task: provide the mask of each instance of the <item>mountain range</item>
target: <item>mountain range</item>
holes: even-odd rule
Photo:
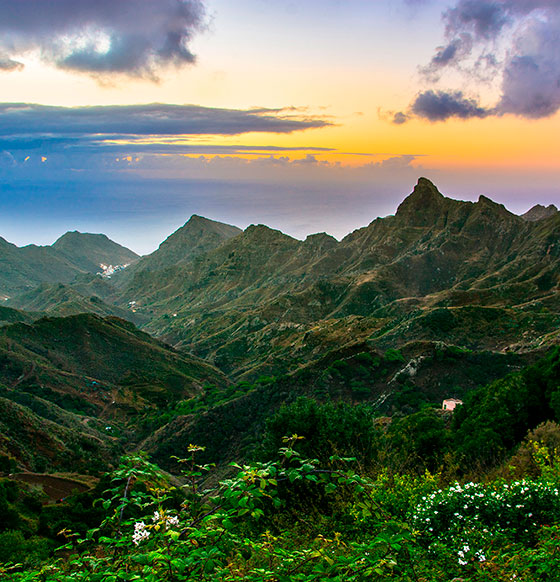
[[[162,455],[172,451],[179,437],[183,441],[203,435],[222,461],[231,447],[242,447],[259,433],[268,414],[286,400],[300,394],[374,403],[380,414],[396,414],[450,396],[462,397],[471,390],[535,361],[551,346],[559,343],[560,211],[538,205],[520,217],[482,195],[476,203],[448,199],[428,180],[422,177],[391,217],[379,218],[339,241],[323,232],[301,241],[260,224],[243,230],[195,215],[150,255],[141,257],[101,235],[67,233],[49,247],[17,247],[0,239],[0,291],[6,299],[0,311],[3,397],[4,406],[27,411],[31,426],[41,426],[42,419],[63,428],[79,426],[105,447],[115,446],[115,437],[101,430],[109,420],[131,441]],[[82,378],[101,386],[118,407],[106,407],[97,395],[83,390]],[[32,437],[21,437],[20,450],[8,452],[28,467],[36,461],[25,455]],[[234,426],[227,449],[215,435],[217,427]],[[71,450],[67,433],[60,445]],[[128,266],[109,271],[100,266]]]

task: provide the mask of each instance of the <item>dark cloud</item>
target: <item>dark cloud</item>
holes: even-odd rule
[[[431,62],[440,66],[444,66],[448,64],[453,61],[456,57],[459,46],[459,42],[456,38],[453,42],[445,47],[439,47],[437,52]]]
[[[81,107],[68,108],[26,104],[5,104],[0,104],[0,150],[4,152],[4,162],[8,156],[21,163],[28,154],[38,159],[42,156],[55,156],[58,164],[69,167],[82,167],[85,158],[105,155],[109,158],[127,156],[169,154],[173,155],[194,154],[269,154],[282,151],[304,151],[315,152],[330,151],[329,148],[285,148],[278,146],[242,146],[198,145],[188,143],[188,137],[204,135],[239,135],[252,132],[269,133],[290,133],[294,131],[325,127],[330,123],[322,119],[302,117],[292,110],[256,109],[250,110],[216,109],[190,105],[168,105],[158,104],[123,106]],[[4,163],[3,167],[14,165]]]
[[[198,0],[58,0],[49,3],[44,0],[27,0],[20,2],[9,0],[0,0],[0,48],[9,58],[8,62],[18,55],[27,51],[37,49],[42,59],[61,68],[100,75],[116,73],[155,78],[159,69],[171,65],[179,66],[193,62],[195,58],[189,47],[192,36],[205,27],[204,1]]]
[[[425,80],[431,83],[437,82],[446,70],[453,69],[461,74],[471,85],[482,78],[498,80],[494,83],[501,93],[497,103],[491,107],[483,107],[473,100],[456,91],[425,91],[419,94],[411,107],[411,113],[435,121],[456,117],[465,118],[510,114],[532,119],[548,117],[560,110],[560,2],[556,0],[459,0],[443,14],[446,44],[437,48],[435,54],[429,64],[421,69]],[[408,119],[400,117],[401,123]]]
[[[446,11],[443,16],[446,23],[446,35],[448,38],[460,33],[472,33],[476,39],[490,39],[496,37],[510,20],[510,7],[508,2],[480,0],[460,0],[456,6]]]
[[[465,56],[470,54],[472,50],[472,37],[468,34],[462,34],[460,37],[454,38],[446,45],[437,47],[436,52],[429,64],[421,69],[421,73],[430,81],[438,81],[442,69],[458,64]]]
[[[394,114],[392,119],[392,123],[397,125],[401,125],[407,122],[409,118],[409,116],[403,112],[399,111]]]
[[[492,112],[480,106],[476,100],[466,97],[461,91],[449,92],[428,90],[417,95],[417,96],[411,107],[412,112],[417,116],[428,120],[432,122],[445,120],[452,117],[463,119],[476,118],[482,118],[487,116]]]
[[[191,105],[150,104],[144,105],[69,107],[62,107],[15,103],[0,103],[0,136],[10,137],[21,136],[84,136],[97,139],[136,136],[166,136],[211,134],[220,135],[235,135],[252,132],[289,133],[300,130],[325,127],[331,124],[323,119],[301,117],[294,114],[286,114],[284,110],[272,109],[260,109],[242,110],[213,108]]]
[[[553,115],[560,109],[560,6],[558,6],[556,16],[547,20],[535,19],[528,23],[516,39],[511,53],[505,61],[502,84],[502,95],[498,107],[501,113],[509,113],[529,118],[541,118]]]

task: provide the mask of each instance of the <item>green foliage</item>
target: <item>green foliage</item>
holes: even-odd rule
[[[280,460],[246,466],[235,465],[236,475],[220,482],[214,489],[199,489],[200,478],[210,468],[196,464],[195,456],[201,451],[199,447],[189,446],[189,457],[183,462],[187,480],[180,504],[174,503],[174,489],[157,468],[141,456],[129,456],[114,474],[113,484],[100,501],[108,515],[100,527],[90,530],[86,536],[68,542],[63,548],[69,559],[56,561],[36,572],[20,572],[18,566],[3,568],[10,580],[21,582],[33,580],[54,581],[140,580],[157,581],[235,581],[291,580],[312,581],[328,578],[353,581],[383,578],[398,572],[410,572],[409,553],[413,543],[412,535],[405,525],[393,520],[387,522],[369,493],[371,484],[350,470],[322,470],[311,460],[302,458],[292,446],[301,438],[295,435],[285,440]],[[369,525],[368,535],[348,538],[339,533],[315,536],[303,545],[292,540],[288,534],[274,535],[266,530],[251,537],[245,536],[246,526],[266,519],[265,513],[277,510],[285,503],[277,497],[277,487],[280,482],[290,483],[307,482],[331,495],[340,490],[347,490],[352,496],[352,514],[347,517],[358,526],[366,520]]]
[[[361,466],[368,466],[375,461],[377,454],[377,446],[380,436],[373,423],[372,410],[366,405],[351,406],[343,402],[332,402],[320,403],[310,398],[300,397],[292,403],[281,407],[278,412],[267,420],[263,441],[262,450],[264,458],[273,458],[281,444],[284,434],[296,434],[306,437],[299,447],[303,454],[318,459],[323,463],[328,463],[331,456],[356,457]]]
[[[190,414],[194,414],[228,402],[262,386],[266,386],[274,381],[274,377],[261,377],[254,383],[250,383],[244,381],[226,386],[205,385],[202,392],[189,400],[184,400],[177,403],[174,408],[174,413],[182,415]]]
[[[386,351],[384,355],[384,359],[388,362],[394,363],[395,362],[403,362],[405,361],[404,357],[401,352],[397,349],[391,348]]]
[[[477,465],[490,466],[501,461],[510,450],[524,438],[528,430],[534,428],[543,421],[557,418],[558,411],[554,409],[557,396],[560,392],[557,379],[560,374],[560,349],[556,348],[545,358],[519,373],[513,374],[475,391],[466,398],[465,405],[454,414],[454,425],[457,432],[457,448],[463,459],[465,465]]]
[[[26,567],[35,567],[47,559],[54,546],[52,542],[44,538],[36,536],[25,538],[21,531],[8,530],[0,533],[0,563],[12,562],[21,564]]]
[[[15,471],[17,467],[17,463],[14,458],[10,455],[0,454],[0,474],[9,474]]]
[[[388,428],[386,440],[388,449],[385,460],[387,465],[400,472],[415,471],[423,473],[427,470],[433,472],[439,470],[443,464],[446,453],[450,452],[452,443],[450,434],[446,427],[444,417],[436,410],[429,407],[419,412],[394,420]]]
[[[456,318],[451,310],[444,308],[440,308],[430,311],[425,317],[424,324],[433,331],[445,334],[453,329],[457,324]]]
[[[384,470],[373,480],[358,475],[348,466],[349,459],[332,459],[339,467],[326,469],[297,451],[306,440],[296,434],[283,439],[279,460],[232,466],[233,474],[220,482],[212,478],[214,467],[197,462],[203,448],[189,444],[186,459],[176,459],[182,468],[183,486],[173,485],[168,477],[142,455],[127,456],[113,473],[96,504],[104,516],[100,524],[79,536],[65,529],[66,542],[55,557],[37,567],[37,560],[46,555],[44,542],[17,532],[0,533],[1,558],[20,563],[0,565],[0,579],[15,582],[118,582],[125,581],[298,582],[389,580],[404,582],[459,579],[480,582],[515,580],[538,582],[555,580],[559,575],[560,501],[557,470],[542,480],[457,484],[440,488],[440,475],[398,475]],[[309,514],[300,505],[293,515],[296,489],[307,484],[310,494],[331,498],[326,512]]]
[[[546,421],[529,432],[519,448],[507,463],[504,469],[509,475],[517,477],[527,476],[534,477],[545,476],[553,481],[554,475],[560,475],[560,425],[553,421]]]

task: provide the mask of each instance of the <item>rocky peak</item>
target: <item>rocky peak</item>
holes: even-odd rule
[[[484,216],[486,221],[492,221],[496,220],[516,223],[519,222],[519,217],[507,210],[503,204],[498,203],[483,195],[480,195],[478,201],[474,204],[471,219],[476,220]]]
[[[538,203],[520,217],[527,221],[532,222],[540,221],[558,213],[558,210],[556,206],[552,204],[546,207]]]
[[[169,236],[160,246],[160,250],[167,248],[176,246],[185,247],[186,250],[191,247],[195,247],[199,245],[205,246],[209,239],[218,243],[241,233],[241,229],[234,226],[222,223],[196,215],[192,215],[190,219],[181,227]]]
[[[330,248],[336,246],[338,242],[333,236],[328,234],[324,232],[312,234],[307,236],[304,242],[307,245],[315,247],[326,248]]]
[[[187,222],[179,229],[168,238],[170,238],[174,236],[189,233],[198,233],[202,234],[207,233],[215,233],[222,236],[225,240],[242,232],[238,227],[216,221],[194,214],[193,214]]]
[[[427,226],[433,223],[435,218],[440,214],[445,205],[446,198],[442,195],[431,181],[421,176],[413,191],[399,206],[397,210],[396,217],[402,220],[411,226]]]
[[[269,244],[267,243],[276,244],[282,243],[284,244],[288,243],[290,244],[295,243],[299,244],[299,241],[285,234],[278,230],[274,229],[262,224],[253,225],[253,224],[246,228],[244,232],[243,241],[248,244]]]
[[[78,231],[69,231],[60,237],[49,249],[59,253],[81,269],[94,274],[105,269],[104,265],[108,266],[127,265],[137,260],[139,256],[129,249],[111,240],[104,234],[83,233]]]
[[[105,234],[99,233],[94,234],[90,233],[83,233],[79,231],[75,230],[73,231],[68,231],[57,240],[52,246],[56,248],[61,248],[73,244],[77,241],[101,241],[105,242],[110,240]]]
[[[171,267],[181,262],[188,261],[201,254],[216,248],[226,241],[242,232],[240,228],[196,215],[192,215],[188,221],[161,243],[158,249],[151,254],[143,258],[131,272],[145,270],[156,270]]]

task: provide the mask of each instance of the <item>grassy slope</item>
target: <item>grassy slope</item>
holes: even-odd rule
[[[29,419],[21,425],[30,427],[20,441],[12,435],[19,424],[4,426],[4,435],[19,446],[20,461],[29,467],[34,441],[41,458],[42,433],[56,435],[62,431],[63,436],[57,437],[66,452],[75,438],[84,432],[105,444],[114,443],[113,435],[134,438],[129,428],[138,414],[164,406],[175,401],[188,399],[197,394],[205,383],[227,384],[227,380],[219,371],[198,359],[179,353],[135,328],[132,324],[117,318],[103,318],[89,314],[63,318],[44,318],[32,324],[16,323],[0,329],[0,380],[3,384],[1,396],[5,399],[5,406],[12,406],[18,413],[6,413],[6,422],[15,416]],[[53,467],[72,468],[76,458],[68,454],[48,459]],[[53,422],[59,427],[58,433],[50,428]],[[105,454],[100,448],[93,456]],[[46,449],[56,451],[61,447],[53,446]],[[113,426],[108,434],[105,425]]]

